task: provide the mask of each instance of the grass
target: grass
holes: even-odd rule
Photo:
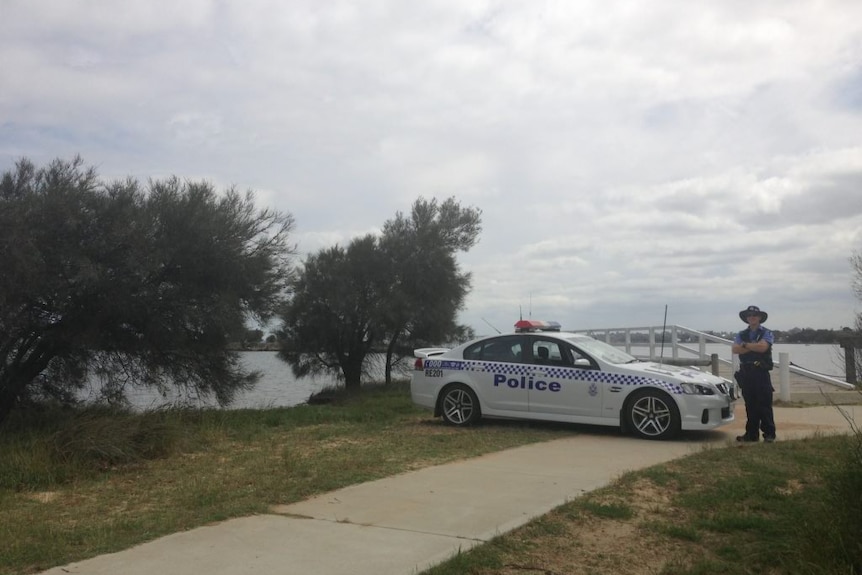
[[[717,574],[852,575],[862,573],[862,455],[859,434],[708,450],[655,467],[626,474],[610,486],[591,492],[513,531],[427,571],[426,575],[469,575],[537,573],[606,575],[615,574],[688,575]]]
[[[7,422],[0,434],[0,574],[26,574],[124,548],[167,534],[234,517],[267,512],[272,505],[295,502],[315,494],[409,470],[572,434],[572,426],[498,422],[467,429],[452,429],[411,405],[405,384],[376,388],[327,404],[263,410],[180,410],[135,414],[105,410],[32,412]],[[859,434],[705,450],[689,457],[624,475],[614,484],[585,495],[485,545],[469,550],[428,571],[427,575],[561,573],[654,575],[745,574],[861,574],[862,566],[862,440]]]
[[[266,512],[272,505],[292,503],[322,492],[414,469],[571,434],[571,428],[513,423],[462,430],[450,428],[412,405],[405,384],[372,388],[355,397],[336,399],[335,403],[263,410],[169,410],[138,414],[96,409],[75,412],[56,409],[19,414],[3,426],[0,440],[0,574],[29,573],[122,549],[165,535],[233,517]]]

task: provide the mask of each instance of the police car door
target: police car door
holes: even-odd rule
[[[561,415],[592,417],[602,417],[603,387],[596,376],[598,366],[589,356],[558,340],[536,336],[531,343],[533,362],[531,389],[529,399],[531,412]]]
[[[498,411],[528,411],[528,391],[522,381],[530,365],[524,365],[524,337],[520,335],[510,335],[483,340],[465,349],[463,358],[470,361],[469,372],[483,408]]]

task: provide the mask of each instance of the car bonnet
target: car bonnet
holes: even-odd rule
[[[673,382],[685,382],[718,384],[724,382],[724,379],[702,371],[694,367],[682,366],[675,366],[653,362],[644,362],[616,366],[620,369],[641,375],[647,375]]]

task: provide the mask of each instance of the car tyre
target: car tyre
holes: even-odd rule
[[[481,410],[477,396],[471,388],[463,384],[453,384],[448,386],[442,391],[440,401],[442,417],[445,423],[450,425],[464,427],[472,425],[479,421],[481,417]]]
[[[681,421],[677,405],[669,395],[659,390],[649,389],[635,393],[628,403],[626,411],[626,427],[639,437],[646,439],[660,440],[673,438],[680,431]]]

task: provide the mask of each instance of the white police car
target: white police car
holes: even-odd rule
[[[415,404],[432,410],[448,424],[459,426],[471,425],[483,417],[525,419],[616,426],[647,439],[670,439],[680,430],[706,430],[730,423],[734,420],[733,402],[728,381],[693,368],[677,367],[642,361],[613,346],[584,335],[562,332],[558,323],[523,320],[516,323],[514,333],[480,338],[454,348],[426,348],[413,351],[416,358],[411,381],[411,396]]]

